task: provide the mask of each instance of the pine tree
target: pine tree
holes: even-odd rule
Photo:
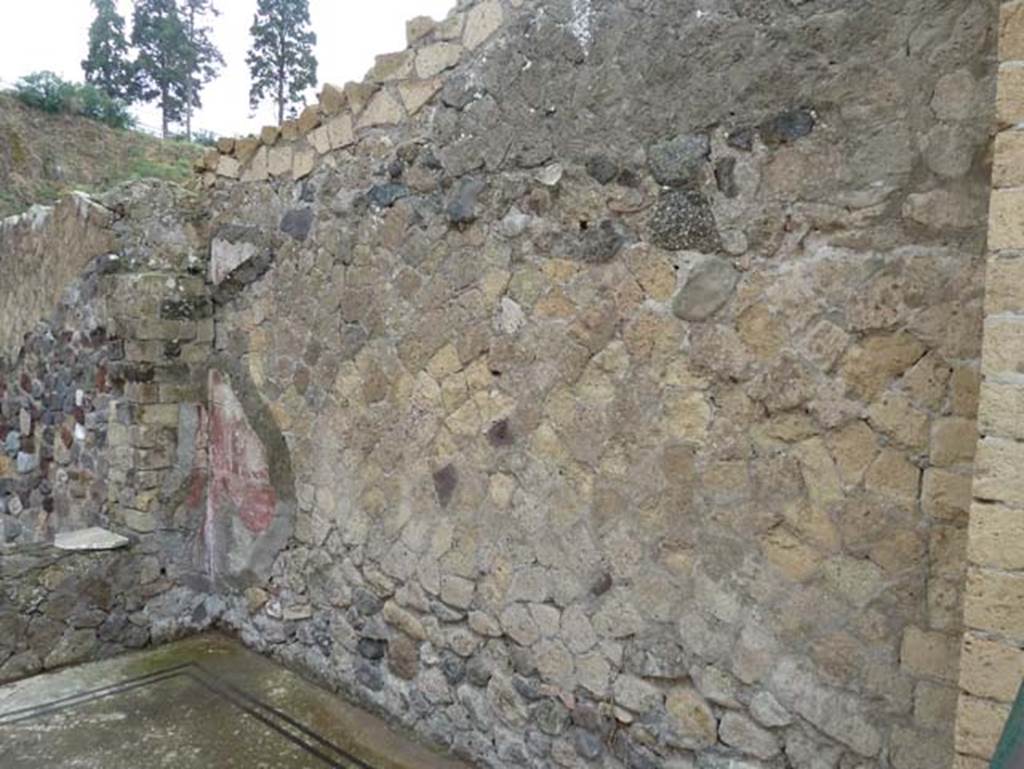
[[[203,86],[215,77],[218,69],[224,65],[224,60],[220,52],[210,40],[210,29],[202,23],[208,14],[215,16],[219,14],[210,0],[181,0],[181,12],[186,40],[186,60],[184,64],[184,101],[186,136],[190,142],[192,138],[192,117],[194,109],[202,106],[200,95]]]
[[[128,56],[129,48],[124,29],[125,19],[117,12],[114,0],[91,0],[97,14],[90,27],[88,56],[82,63],[86,82],[95,86],[112,98],[131,103],[136,96],[134,84],[133,69]]]
[[[269,98],[276,104],[279,123],[284,121],[286,112],[295,115],[295,105],[304,101],[302,92],[317,85],[317,62],[313,52],[317,37],[310,27],[308,0],[258,0],[257,9],[250,32],[253,41],[246,59],[251,74],[250,105],[253,110],[265,99]]]
[[[168,137],[170,123],[181,122],[186,102],[185,83],[186,63],[188,59],[188,42],[184,25],[175,0],[136,0],[133,15],[132,42],[138,52],[136,67],[141,99],[147,102],[158,100],[161,112],[163,137]]]

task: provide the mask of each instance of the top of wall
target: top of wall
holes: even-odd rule
[[[509,18],[512,9],[522,5],[523,0],[483,0],[479,2],[463,2],[441,22],[421,15],[406,24],[408,46],[406,50],[377,56],[375,65],[360,83],[351,82],[342,87],[326,83],[317,104],[308,106],[297,119],[287,120],[279,126],[266,126],[258,137],[224,138],[196,164],[209,187],[219,178],[255,182],[276,178],[302,179],[313,171],[322,155],[356,145],[365,135],[378,129],[400,125],[414,116],[440,92],[447,78],[460,64],[477,57]]]
[[[70,284],[94,257],[113,249],[112,212],[82,193],[76,192],[66,196],[53,206],[34,206],[24,214],[11,216],[0,221],[0,302],[0,358],[16,359],[23,338],[39,320],[49,317],[66,286]]]

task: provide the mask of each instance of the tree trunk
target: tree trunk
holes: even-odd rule
[[[168,88],[166,84],[161,84],[161,107],[162,129],[162,138],[167,139],[169,134],[168,113],[168,106],[167,102],[168,98]]]

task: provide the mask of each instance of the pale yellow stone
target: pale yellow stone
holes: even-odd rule
[[[787,506],[784,512],[784,517],[789,526],[804,540],[824,552],[836,552],[840,546],[840,538],[838,530],[827,509],[800,501]]]
[[[704,394],[700,392],[689,392],[675,397],[667,402],[665,408],[665,425],[668,435],[678,440],[698,444],[702,444],[706,441],[712,414],[711,408],[706,399]]]
[[[958,366],[954,369],[950,382],[950,400],[953,413],[958,416],[970,418],[975,418],[978,412],[980,385],[981,378],[979,369],[975,365],[963,364]]]
[[[344,91],[341,87],[326,82],[319,97],[319,103],[321,111],[328,116],[334,115],[339,113],[345,108],[347,101]]]
[[[841,374],[856,394],[867,399],[874,399],[891,380],[905,371],[924,355],[925,347],[907,332],[898,332],[894,334],[870,337],[863,342],[851,348],[846,354],[841,365]]]
[[[300,135],[305,135],[320,125],[320,111],[318,105],[308,105],[301,112],[297,121],[298,130]]]
[[[960,418],[944,418],[935,421],[932,427],[930,445],[930,460],[933,465],[941,467],[972,462],[978,438],[976,424],[971,420]]]
[[[226,155],[222,155],[219,159],[216,170],[218,176],[234,179],[239,178],[240,172],[240,164],[238,160],[233,157]]]
[[[300,149],[295,152],[293,162],[293,167],[292,171],[293,179],[297,180],[309,175],[313,170],[315,166],[316,152],[311,148],[307,149]]]
[[[262,143],[268,147],[274,145],[280,135],[280,128],[276,126],[265,126],[261,129],[260,138]]]
[[[954,756],[953,769],[990,769],[989,761],[975,757],[958,754]]]
[[[1024,258],[1015,255],[993,255],[988,261],[986,270],[985,313],[990,314],[1024,311]]]
[[[971,506],[969,528],[968,557],[971,563],[986,567],[1009,570],[1024,570],[1024,511],[993,503],[976,502]]]
[[[923,512],[935,519],[946,521],[960,521],[966,519],[971,500],[971,487],[972,479],[969,475],[936,468],[929,468],[924,471],[922,486],[921,503]]]
[[[463,43],[467,49],[472,50],[479,46],[501,26],[503,15],[501,4],[496,0],[486,0],[474,6],[468,13],[463,38]]]
[[[421,109],[434,95],[441,88],[441,81],[438,77],[427,80],[411,80],[403,82],[398,85],[398,92],[408,115],[413,115]]]
[[[996,189],[991,192],[989,215],[988,246],[990,251],[995,252],[1003,250],[1024,248],[1024,189],[1017,188],[1013,189]],[[1018,71],[1024,76],[1024,68]]]
[[[461,369],[461,363],[456,346],[452,343],[448,343],[435,353],[427,365],[427,372],[436,380],[442,380],[452,374]]]
[[[405,114],[401,103],[389,89],[382,89],[372,98],[358,120],[358,127],[362,128],[376,126],[397,124],[404,118]]]
[[[643,243],[630,248],[626,255],[626,260],[632,273],[647,296],[658,301],[668,301],[675,293],[677,281],[677,274],[667,253]]]
[[[250,136],[241,138],[235,140],[234,153],[240,163],[245,164],[251,160],[261,145],[260,139]]]
[[[1024,440],[1024,385],[1002,383],[989,380],[983,383],[978,412],[978,429],[982,434]]]
[[[433,32],[437,28],[437,23],[430,16],[418,16],[406,22],[406,35],[407,45],[411,46],[419,40]]]
[[[968,571],[964,604],[964,623],[966,627],[1000,634],[1019,643],[1024,641],[1024,613],[1021,609],[1024,604],[1024,575],[994,571],[972,566]]]
[[[947,387],[951,374],[951,366],[937,354],[930,353],[917,362],[903,377],[901,381],[902,390],[906,392],[915,405],[930,411],[941,411],[947,397]]]
[[[321,126],[310,133],[308,140],[318,154],[326,154],[331,148],[329,134],[329,129],[325,126]]]
[[[247,182],[254,182],[266,180],[269,176],[269,153],[267,147],[261,146],[254,155],[249,165],[242,173],[242,181]]]
[[[490,477],[489,486],[489,499],[499,508],[506,509],[511,506],[512,500],[516,485],[514,477],[501,473],[496,473]]]
[[[1024,473],[1020,472],[1024,464],[1024,444],[1011,440],[995,437],[986,437],[979,441],[974,466],[974,494],[976,498],[1001,502],[1013,507],[1024,509]]]
[[[415,52],[410,50],[400,52],[377,55],[375,59],[375,65],[365,77],[369,80],[377,82],[387,82],[406,79],[412,74]]]
[[[290,142],[298,138],[299,134],[299,124],[297,119],[288,119],[283,122],[280,127],[281,136],[284,141]]]
[[[1007,703],[1013,702],[1019,689],[1021,680],[1024,676],[1024,652],[1019,647],[986,638],[968,631],[964,636],[961,652],[960,667],[960,684],[963,690],[972,695]]]
[[[775,358],[787,340],[787,330],[784,320],[764,303],[757,303],[745,310],[737,319],[737,330],[741,339],[761,360],[769,361]]]
[[[273,147],[269,150],[268,159],[268,170],[271,176],[282,176],[286,174],[290,174],[292,170],[293,154],[293,147],[287,144]]]
[[[1024,121],[1024,67],[1020,66],[1015,63],[1003,64],[998,68],[997,79],[996,111],[997,121],[1000,126],[1012,126]]]
[[[1017,61],[1024,60],[1024,2],[1001,2],[1000,9],[999,36],[998,49],[1000,61]]]
[[[1000,188],[1019,187],[1024,186],[1024,131],[1016,129],[1009,129],[999,133],[996,138],[992,174],[993,187]]]
[[[774,528],[761,538],[761,548],[768,562],[790,579],[797,582],[805,581],[813,575],[823,559],[822,555],[812,547],[804,543],[793,534],[783,527],[779,526]]]
[[[796,455],[800,462],[803,479],[813,505],[820,510],[825,510],[844,499],[841,480],[834,462],[822,439],[813,438],[800,444],[796,449]]]
[[[956,682],[958,674],[958,647],[959,639],[955,636],[923,630],[912,626],[904,630],[900,654],[901,667],[909,674]]]
[[[554,288],[536,302],[533,309],[536,316],[542,318],[567,320],[575,317],[578,308],[565,294],[560,288]]]
[[[429,79],[456,65],[460,59],[463,49],[461,45],[445,42],[441,42],[419,49],[416,60],[416,74],[421,79]]]
[[[829,436],[828,440],[837,468],[844,483],[848,485],[858,484],[863,477],[864,473],[877,456],[879,451],[877,437],[867,424],[861,421],[853,421]]]
[[[541,268],[542,273],[553,282],[566,283],[572,280],[579,273],[579,265],[567,259],[553,258],[544,261]]]
[[[999,741],[1003,728],[1010,713],[1010,706],[977,698],[961,693],[958,708],[958,715],[955,730],[955,749],[959,753],[986,759],[991,758]]]
[[[441,383],[442,391],[442,398],[446,413],[450,413],[463,404],[469,397],[469,390],[466,383],[466,377],[464,372],[457,372],[449,376]]]
[[[345,112],[330,120],[325,126],[327,130],[329,143],[331,149],[340,149],[349,146],[355,142],[355,137],[352,120],[352,114]]]
[[[865,473],[864,481],[866,489],[903,502],[912,503],[917,500],[920,470],[900,452],[891,448],[884,448]]]
[[[929,422],[927,413],[914,408],[906,394],[895,392],[887,392],[868,409],[868,417],[871,424],[875,429],[887,435],[897,443],[914,450],[923,450],[928,446],[929,432],[928,433]]]

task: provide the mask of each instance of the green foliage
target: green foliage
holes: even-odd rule
[[[190,140],[192,143],[207,147],[211,147],[215,146],[218,138],[216,135],[209,131],[200,130],[193,133]]]
[[[134,100],[137,95],[134,67],[129,58],[129,48],[124,29],[125,19],[117,12],[114,0],[91,0],[97,14],[89,29],[88,57],[82,62],[86,82],[98,88],[110,97],[128,103]]]
[[[163,133],[167,136],[170,123],[179,122],[183,116],[184,104],[183,72],[187,40],[175,0],[136,0],[133,15],[132,42],[137,50],[136,68],[140,99],[145,102],[158,101],[162,113]]]
[[[116,128],[129,128],[135,124],[125,104],[113,98],[93,85],[72,83],[64,80],[52,72],[42,71],[21,78],[15,85],[14,92],[18,99],[27,105],[50,113],[79,115],[102,122]]]
[[[220,52],[211,41],[209,27],[204,25],[204,20],[207,15],[217,16],[219,13],[210,0],[180,0],[186,42],[183,72],[185,83],[186,136],[190,141],[192,132],[191,121],[193,110],[202,106],[200,95],[204,86],[216,76],[217,72],[224,64],[224,60]]]
[[[189,133],[192,110],[201,105],[200,94],[203,86],[212,79],[223,62],[221,54],[209,39],[209,28],[202,24],[204,16],[217,13],[209,0],[136,0],[133,15],[132,43],[137,50],[136,68],[140,97],[144,101],[158,101],[161,111],[164,137],[168,136],[170,124],[185,122]]]
[[[258,0],[257,9],[251,29],[252,43],[246,59],[251,74],[250,105],[254,110],[265,98],[275,102],[278,113],[278,122],[283,122],[286,112],[294,114],[296,104],[304,103],[303,92],[317,85],[317,61],[313,52],[317,37],[310,27],[308,0]]]

